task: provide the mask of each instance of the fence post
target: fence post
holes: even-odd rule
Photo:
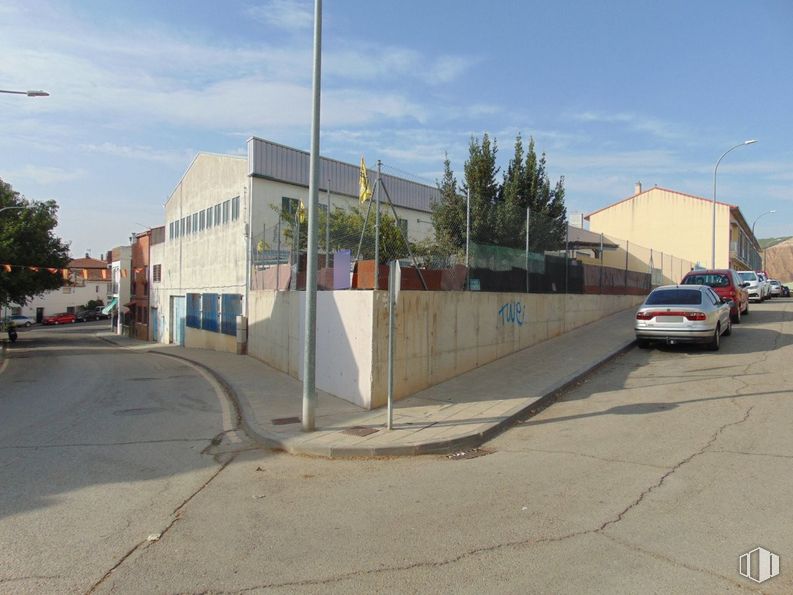
[[[531,208],[527,207],[526,212],[526,256],[525,254],[526,261],[526,293],[529,293],[530,289],[530,283],[529,260],[529,241],[530,209]]]
[[[603,250],[604,236],[602,232],[600,235],[600,259],[599,282],[599,290],[601,295],[603,292],[603,277],[604,255]]]
[[[628,274],[629,252],[629,241],[626,240],[626,257],[625,261],[624,282],[624,290],[627,291],[628,283]]]

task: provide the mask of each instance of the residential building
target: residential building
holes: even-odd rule
[[[586,216],[591,231],[619,239],[682,259],[710,268],[712,261],[713,200],[658,187],[642,190],[641,183],[637,183],[633,195],[596,211]],[[716,201],[715,242],[715,268],[732,268],[738,270],[759,269],[761,261],[759,245],[738,206]]]
[[[124,334],[124,328],[129,322],[129,308],[131,292],[130,272],[131,264],[131,246],[118,246],[108,253],[107,259],[111,269],[111,299],[109,303],[111,315],[112,326],[117,334]]]
[[[46,316],[62,312],[70,312],[75,313],[90,301],[108,303],[110,292],[110,275],[105,261],[91,258],[86,254],[85,258],[73,259],[69,264],[69,280],[64,282],[61,288],[45,292],[33,298],[25,305],[12,305],[10,309],[12,314],[21,314],[29,316],[39,322]]]
[[[247,299],[254,260],[269,258],[271,262],[301,262],[296,254],[290,254],[288,245],[292,244],[281,218],[281,212],[298,213],[299,205],[308,203],[309,153],[257,138],[250,138],[247,144],[247,156],[198,154],[174,189],[165,204],[165,242],[151,250],[151,266],[160,265],[159,280],[152,280],[150,308],[156,309],[158,317],[156,339],[163,342],[230,351],[236,351],[236,317],[248,313]],[[392,202],[399,226],[410,240],[422,239],[431,233],[430,205],[438,196],[437,188],[383,173],[382,182]],[[320,158],[320,210],[359,206],[359,165]],[[382,195],[383,213],[391,211],[384,191]],[[377,173],[369,171],[370,185],[374,184]],[[349,247],[355,249],[358,237],[350,239]]]
[[[129,275],[130,281],[130,301],[127,305],[129,309],[129,323],[131,336],[143,340],[151,340],[153,335],[150,326],[150,299],[149,294],[152,277],[152,269],[150,265],[151,253],[151,245],[164,242],[164,225],[156,228],[151,228],[144,232],[134,234],[132,238],[131,251],[131,259]]]

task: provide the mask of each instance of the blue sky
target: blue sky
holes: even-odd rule
[[[591,211],[631,194],[636,180],[710,198],[715,161],[729,147],[751,137],[761,142],[732,151],[719,168],[718,199],[739,205],[749,221],[774,208],[757,223],[757,236],[793,235],[793,150],[790,111],[793,104],[793,4],[786,1],[642,1],[576,2],[408,0],[385,2],[324,0],[322,155],[355,163],[363,153],[370,165],[382,159],[386,171],[433,183],[440,175],[444,151],[461,174],[470,136],[487,132],[498,139],[500,163],[507,164],[516,133],[534,137],[539,150],[547,152],[550,175],[566,177],[568,212]],[[61,206],[59,232],[77,256],[90,249],[94,256],[128,240],[131,233],[163,223],[163,203],[197,151],[243,154],[247,137],[255,135],[308,151],[311,110],[312,3],[295,0],[137,2],[0,0],[0,89],[47,89],[49,98],[0,95],[0,176],[30,199],[56,199]]]

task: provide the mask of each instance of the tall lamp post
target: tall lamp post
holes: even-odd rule
[[[777,211],[773,210],[770,210],[764,213],[763,213],[755,219],[752,225],[752,234],[754,239],[756,240],[754,231],[755,229],[755,225],[760,218],[768,214],[773,214]],[[765,250],[761,247],[761,258],[760,269],[764,271],[764,254]]]
[[[724,157],[733,150],[739,147],[756,143],[759,141],[752,139],[743,142],[732,147],[723,153],[717,162],[714,171],[713,199],[712,218],[712,257],[711,268],[715,270],[716,236],[716,186],[718,166]]]

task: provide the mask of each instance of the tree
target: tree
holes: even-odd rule
[[[51,273],[47,268],[66,268],[69,262],[69,246],[53,234],[57,221],[58,206],[55,201],[33,202],[27,200],[12,188],[10,184],[0,179],[0,209],[11,206],[24,208],[7,210],[0,213],[0,264],[14,265],[9,273],[0,267],[0,305],[4,306],[13,303],[24,305],[33,297],[43,292],[60,288],[64,282],[60,273]],[[41,267],[37,272],[26,268],[19,268],[19,265]]]
[[[432,210],[431,217],[435,234],[435,247],[431,243],[423,242],[421,248],[422,255],[428,256],[433,252],[442,253],[447,256],[453,253],[464,249],[466,236],[466,198],[459,193],[456,180],[447,154],[444,161],[444,174],[442,180],[437,184],[440,195],[440,200],[431,206]]]
[[[492,243],[495,220],[495,206],[498,200],[500,192],[500,187],[496,179],[499,169],[496,165],[497,145],[495,139],[491,142],[488,134],[484,132],[481,143],[475,137],[471,138],[469,145],[469,157],[464,166],[465,182],[463,189],[465,193],[470,191],[470,238],[472,242],[487,243]]]

